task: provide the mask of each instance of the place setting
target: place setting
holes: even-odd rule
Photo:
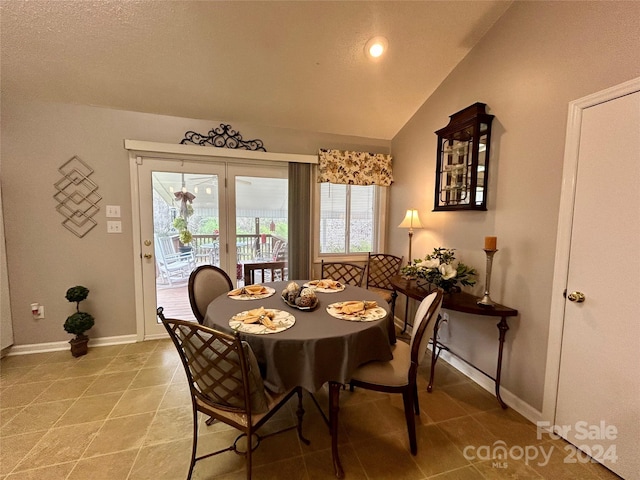
[[[387,313],[385,309],[377,305],[377,302],[373,301],[346,301],[344,302],[337,302],[329,305],[326,309],[329,314],[336,318],[344,320],[364,322],[379,320],[385,317]]]
[[[302,286],[312,288],[316,291],[322,293],[334,293],[344,291],[346,287],[344,283],[331,279],[323,279],[319,280],[311,280]]]
[[[259,308],[241,312],[233,316],[229,321],[229,326],[235,331],[244,333],[260,335],[278,333],[291,328],[295,323],[295,317],[290,313],[286,311],[275,309],[266,309],[262,306]]]
[[[267,298],[275,294],[275,289],[264,285],[255,284],[234,289],[227,293],[228,297],[235,300],[249,300],[262,299]]]

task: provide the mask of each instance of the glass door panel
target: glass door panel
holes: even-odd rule
[[[156,306],[163,306],[166,317],[195,320],[190,306],[187,289],[189,275],[197,266],[208,264],[219,266],[226,264],[225,251],[220,249],[221,240],[225,244],[225,227],[224,191],[218,187],[224,184],[224,166],[167,160],[145,159],[139,170],[140,187],[143,276],[143,289],[145,317],[145,338],[165,333],[155,314]]]
[[[260,283],[287,279],[288,245],[288,184],[286,167],[252,167],[249,175],[246,168],[229,167],[230,184],[233,190],[230,194],[230,202],[234,203],[235,216],[233,220],[234,226],[229,228],[235,232],[235,259],[236,273],[235,278],[238,286],[245,285],[245,273],[249,283]],[[270,271],[262,271],[275,266],[280,262],[284,262],[284,273],[277,272],[272,275]],[[258,264],[258,271],[251,268],[251,264]]]

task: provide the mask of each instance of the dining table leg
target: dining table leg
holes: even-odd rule
[[[338,424],[339,402],[340,390],[343,386],[337,382],[329,381],[329,417],[330,427],[331,443],[333,464],[336,477],[340,479],[344,477],[344,472],[341,465],[338,450]]]

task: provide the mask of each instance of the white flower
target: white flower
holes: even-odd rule
[[[443,280],[448,280],[452,278],[456,277],[457,271],[457,269],[451,265],[447,264],[444,264],[439,266],[439,270],[442,275]]]
[[[431,259],[429,260],[424,260],[420,262],[420,263],[416,265],[420,268],[431,269],[437,269],[440,265],[440,263],[438,259]]]

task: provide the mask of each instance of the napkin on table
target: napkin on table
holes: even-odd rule
[[[352,315],[356,314],[363,313],[368,309],[371,309],[377,307],[377,303],[374,301],[347,301],[336,307],[336,310],[343,314],[348,315]]]
[[[243,315],[237,315],[234,317],[238,320],[242,320],[242,322],[246,324],[257,323],[261,323],[265,326],[270,329],[275,329],[276,327],[271,320],[276,315],[272,312],[267,310],[263,307],[259,307],[261,308],[254,309],[247,312]]]
[[[327,289],[338,290],[342,288],[342,284],[340,282],[330,279],[324,279],[320,280],[314,280],[308,283],[311,285],[315,286],[319,288],[323,288]]]
[[[269,292],[268,291],[267,288],[261,285],[251,285],[239,288],[238,288],[228,292],[227,296],[236,296],[245,294],[252,295],[257,295]]]

